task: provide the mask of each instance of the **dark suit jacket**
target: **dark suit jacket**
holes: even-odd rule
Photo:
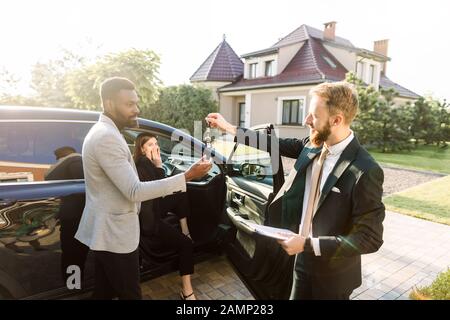
[[[343,152],[324,185],[317,209],[314,216],[312,228],[314,237],[318,237],[320,241],[321,256],[315,257],[311,247],[306,247],[304,252],[298,255],[296,261],[296,270],[313,275],[313,286],[325,286],[331,292],[343,292],[352,290],[361,284],[361,254],[374,253],[382,246],[383,222],[385,215],[385,210],[382,200],[382,187],[384,176],[381,168],[370,155],[359,143],[356,136]],[[276,139],[264,134],[246,130],[245,137],[237,137],[237,141],[244,143],[250,141],[256,141],[258,148],[264,143],[269,151],[279,149],[280,155],[297,159],[290,175],[281,189],[269,206],[267,221],[271,225],[289,228],[294,231],[298,232],[302,212],[306,173],[307,167],[320,152],[322,148],[313,148],[309,142],[309,137],[302,140],[296,139]],[[339,188],[340,193],[332,191],[333,187]],[[272,157],[278,156],[272,151]]]
[[[83,169],[82,162],[82,156],[79,154],[71,154],[60,162],[51,167],[47,174],[45,176],[45,180],[63,180],[80,179],[84,179]]]
[[[63,180],[84,179],[82,156],[79,154],[72,154],[53,166],[51,168],[45,176],[45,180]],[[58,216],[64,226],[62,228],[69,225],[77,227],[83,211],[85,203],[85,193],[81,194],[74,194],[62,197],[62,199]]]
[[[161,220],[161,213],[159,207],[159,198],[150,200],[141,203],[141,213],[139,216],[141,230],[141,234],[145,236],[150,236],[156,234],[158,230],[159,223],[157,223],[160,218]],[[137,160],[136,165],[140,181],[148,181],[159,180],[165,178],[165,173],[164,169],[156,167],[147,157],[143,156]]]

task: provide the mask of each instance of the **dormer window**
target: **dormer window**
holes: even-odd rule
[[[271,61],[266,61],[265,64],[265,76],[268,77],[273,76],[273,68],[274,60],[269,60]]]
[[[250,79],[255,78],[256,78],[257,63],[251,63],[253,64],[249,64],[249,77]]]
[[[364,74],[364,63],[360,61],[357,62],[356,71],[357,77],[362,80],[363,80]]]
[[[372,65],[371,63],[369,71],[370,72],[369,77],[370,75],[370,82],[371,84],[375,84],[375,65]]]
[[[326,61],[328,65],[334,69],[338,68],[337,67],[335,63],[327,56],[322,56],[322,58]]]

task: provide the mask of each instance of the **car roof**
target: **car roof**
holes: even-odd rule
[[[23,106],[0,106],[0,120],[54,120],[77,121],[82,121],[97,122],[101,113],[102,112],[96,111],[84,110],[78,109],[45,107]],[[175,128],[155,121],[139,118],[139,123],[152,128],[170,132],[176,130]]]
[[[101,113],[102,112],[97,111],[83,110],[79,109],[63,108],[39,107],[31,106],[8,106],[0,105],[0,122],[6,120],[28,120],[32,121],[39,120],[49,120],[80,121],[97,122]],[[188,140],[192,139],[195,144],[200,144],[204,146],[203,142],[182,131],[168,125],[158,122],[142,118],[138,118],[140,128],[145,128],[157,131],[161,133],[168,133],[172,135],[176,130],[176,136],[181,137]],[[220,158],[227,159],[217,152],[216,155]]]

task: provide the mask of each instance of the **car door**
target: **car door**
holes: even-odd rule
[[[230,156],[226,181],[227,191],[226,207],[227,215],[235,229],[235,237],[225,245],[227,255],[240,277],[255,297],[261,299],[288,299],[292,280],[293,257],[289,257],[275,240],[257,234],[244,223],[248,221],[262,225],[270,225],[268,213],[268,206],[284,181],[283,169],[280,157],[255,148],[236,143]],[[259,130],[274,136],[273,125]]]
[[[189,206],[189,215],[187,220],[191,237],[194,241],[194,255],[203,257],[205,252],[214,251],[218,252],[217,242],[223,233],[220,228],[224,211],[225,195],[226,195],[225,180],[222,164],[225,163],[225,159],[220,159],[218,154],[217,159],[206,176],[187,183],[187,191]],[[186,171],[191,165],[200,159],[204,146],[202,142],[182,132],[161,124],[143,120],[138,129],[127,129],[122,132],[132,153],[138,135],[145,132],[154,135],[157,139],[160,149],[162,162],[166,177],[172,176]],[[157,245],[153,246],[151,242],[141,238],[140,250],[143,263],[143,269],[154,274],[175,271],[162,268],[173,260],[178,260],[177,252]],[[179,228],[179,222],[174,214],[164,215],[163,219],[175,228]]]
[[[69,266],[80,255],[87,254],[87,250],[78,251],[78,245],[73,238],[84,206],[84,183],[82,179],[69,178],[49,181],[47,174],[56,162],[55,151],[62,147],[71,147],[77,153],[81,153],[81,147],[85,136],[95,121],[50,120],[22,120],[19,116],[18,119],[1,121],[0,132],[0,200],[0,294],[7,298],[43,298],[54,297],[68,293],[64,276],[63,265],[67,262]],[[85,287],[91,283],[94,275],[92,258],[83,256]]]

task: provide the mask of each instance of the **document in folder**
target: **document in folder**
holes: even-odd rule
[[[293,236],[298,235],[290,230],[260,225],[252,222],[245,221],[244,223],[246,224],[258,234],[268,237],[280,240],[286,240]]]

